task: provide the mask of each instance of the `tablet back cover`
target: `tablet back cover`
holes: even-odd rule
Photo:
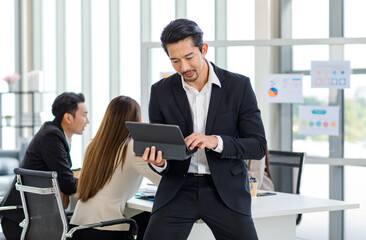
[[[142,123],[136,122],[126,122],[126,126],[128,129],[134,141],[134,151],[137,156],[141,156],[147,147],[156,146],[157,151],[161,150],[163,154],[163,158],[167,159],[178,160],[184,160],[190,157],[190,156],[186,154],[187,147],[180,129],[177,125],[157,124]]]

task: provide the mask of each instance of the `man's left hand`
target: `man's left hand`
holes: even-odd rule
[[[196,147],[198,147],[198,150],[203,150],[204,148],[211,149],[215,149],[218,145],[218,139],[216,136],[212,135],[206,135],[199,133],[193,133],[184,139],[187,145],[191,150],[195,148]]]

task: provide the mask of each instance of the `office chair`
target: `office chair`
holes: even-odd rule
[[[17,190],[20,192],[25,219],[20,224],[23,229],[21,239],[33,240],[34,239],[45,239],[49,240],[58,239],[64,240],[72,237],[74,232],[78,230],[96,227],[101,227],[125,223],[130,224],[130,231],[135,239],[137,235],[137,224],[133,219],[125,218],[85,225],[82,225],[69,229],[68,217],[64,209],[60,192],[57,179],[57,172],[51,171],[40,171],[18,168],[14,169],[17,179],[15,186]]]
[[[270,150],[269,152],[270,168],[272,180],[275,188],[275,191],[288,193],[299,194],[300,192],[300,187],[302,170],[305,158],[305,153],[301,152],[297,152],[279,151]],[[302,215],[300,213],[297,217],[296,222],[297,226],[300,223]]]

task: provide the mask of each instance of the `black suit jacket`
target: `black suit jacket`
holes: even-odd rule
[[[215,72],[221,83],[221,88],[213,83],[206,125],[206,135],[220,135],[223,141],[224,148],[222,154],[211,150],[204,149],[215,186],[221,198],[227,206],[233,210],[251,216],[251,200],[246,163],[243,159],[260,159],[265,155],[266,147],[265,133],[256,98],[251,86],[249,78],[221,69],[213,64]],[[149,107],[149,118],[152,123],[177,124],[181,129],[185,138],[193,132],[193,122],[187,97],[181,82],[181,76],[177,73],[167,78],[161,80],[152,86]],[[153,209],[153,213],[166,204],[175,196],[182,185],[188,170],[191,159],[184,161],[169,160],[167,169],[162,172],[163,176],[159,185]]]
[[[45,171],[56,171],[58,174],[58,180],[61,192],[65,194],[70,195],[76,192],[78,180],[73,175],[71,168],[72,164],[69,151],[70,151],[64,132],[59,121],[55,119],[54,121],[44,123],[43,125],[33,138],[28,147],[24,157],[20,165],[22,168]],[[1,206],[21,205],[20,193],[14,187],[15,179],[9,191],[2,201]],[[23,210],[8,211],[4,211],[0,214],[4,217],[18,223],[24,219]]]

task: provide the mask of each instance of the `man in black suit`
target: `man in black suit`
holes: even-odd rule
[[[84,97],[82,93],[77,94],[69,92],[65,92],[56,98],[52,106],[52,112],[55,118],[52,122],[45,122],[37,133],[33,138],[29,145],[22,161],[20,167],[28,169],[48,171],[56,171],[58,174],[58,180],[65,207],[68,205],[68,195],[75,194],[77,187],[77,178],[75,178],[71,169],[72,164],[70,156],[70,150],[71,138],[73,134],[82,134],[86,125],[89,121],[87,115],[87,110]],[[18,225],[24,218],[23,209],[16,209],[18,210],[3,211],[2,216],[1,223],[5,237],[9,240],[20,239],[22,228]],[[0,205],[7,206],[21,205],[20,193],[14,187],[15,180],[11,188]]]
[[[142,157],[156,171],[162,175],[154,203],[151,218],[144,239],[149,240],[173,240],[187,239],[194,222],[199,219],[203,220],[212,231],[216,239],[231,240],[258,239],[251,214],[251,200],[246,163],[244,159],[261,159],[266,153],[266,142],[264,129],[254,92],[247,77],[224,70],[207,61],[205,57],[209,46],[201,40],[203,33],[195,22],[185,19],[179,19],[172,22],[165,27],[161,35],[162,46],[170,59],[173,66],[177,73],[165,79],[161,80],[152,86],[149,107],[149,115],[151,123],[176,124],[181,128],[187,144],[191,149],[198,147],[198,151],[187,161],[168,160],[162,159],[162,152],[157,150],[154,146],[146,149]]]

